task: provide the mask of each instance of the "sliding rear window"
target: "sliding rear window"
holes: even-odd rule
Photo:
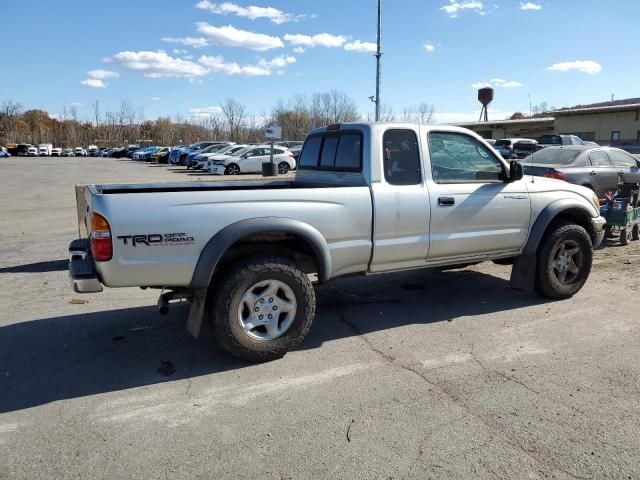
[[[324,134],[315,135],[307,138],[301,152],[299,164],[299,169],[304,170],[323,170],[353,172],[362,172],[362,135],[358,132],[346,131],[344,132],[331,132]]]

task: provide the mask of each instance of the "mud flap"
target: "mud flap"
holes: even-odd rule
[[[535,283],[536,271],[537,257],[534,253],[533,255],[523,255],[516,258],[512,268],[510,280],[510,287],[514,289],[531,292],[535,290]]]
[[[188,332],[195,338],[198,338],[200,334],[205,312],[205,306],[207,294],[207,289],[195,289],[193,294],[189,309],[187,323],[186,327]]]

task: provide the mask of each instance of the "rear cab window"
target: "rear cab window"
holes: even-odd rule
[[[300,155],[299,166],[299,170],[324,170],[348,172],[362,172],[362,133],[353,131],[337,131],[339,132],[328,131],[308,137],[304,144]]]

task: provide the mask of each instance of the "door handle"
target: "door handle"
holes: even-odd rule
[[[441,206],[453,206],[455,203],[455,199],[452,197],[439,197],[438,200],[438,205]]]
[[[594,176],[597,175],[597,172],[593,170],[589,172],[589,176],[590,175]]]

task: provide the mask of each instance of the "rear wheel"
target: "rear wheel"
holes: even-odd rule
[[[590,237],[584,228],[575,224],[563,222],[557,222],[550,230],[544,239],[538,254],[538,262],[536,274],[536,291],[546,297],[556,299],[563,299],[571,297],[582,288],[588,277],[591,269],[593,256],[593,249]]]
[[[209,314],[217,343],[234,356],[249,361],[266,361],[280,358],[303,341],[311,326],[315,315],[315,292],[308,277],[295,262],[285,257],[273,256],[257,256],[244,260],[224,274],[222,282],[218,284]]]
[[[290,168],[289,164],[286,162],[280,162],[278,165],[278,173],[282,175],[286,174],[289,172]]]
[[[240,169],[238,165],[236,164],[231,164],[226,167],[225,171],[225,175],[239,175],[240,173]]]
[[[632,232],[632,240],[636,241],[639,240],[640,240],[640,226],[637,224],[636,223],[633,227]]]

